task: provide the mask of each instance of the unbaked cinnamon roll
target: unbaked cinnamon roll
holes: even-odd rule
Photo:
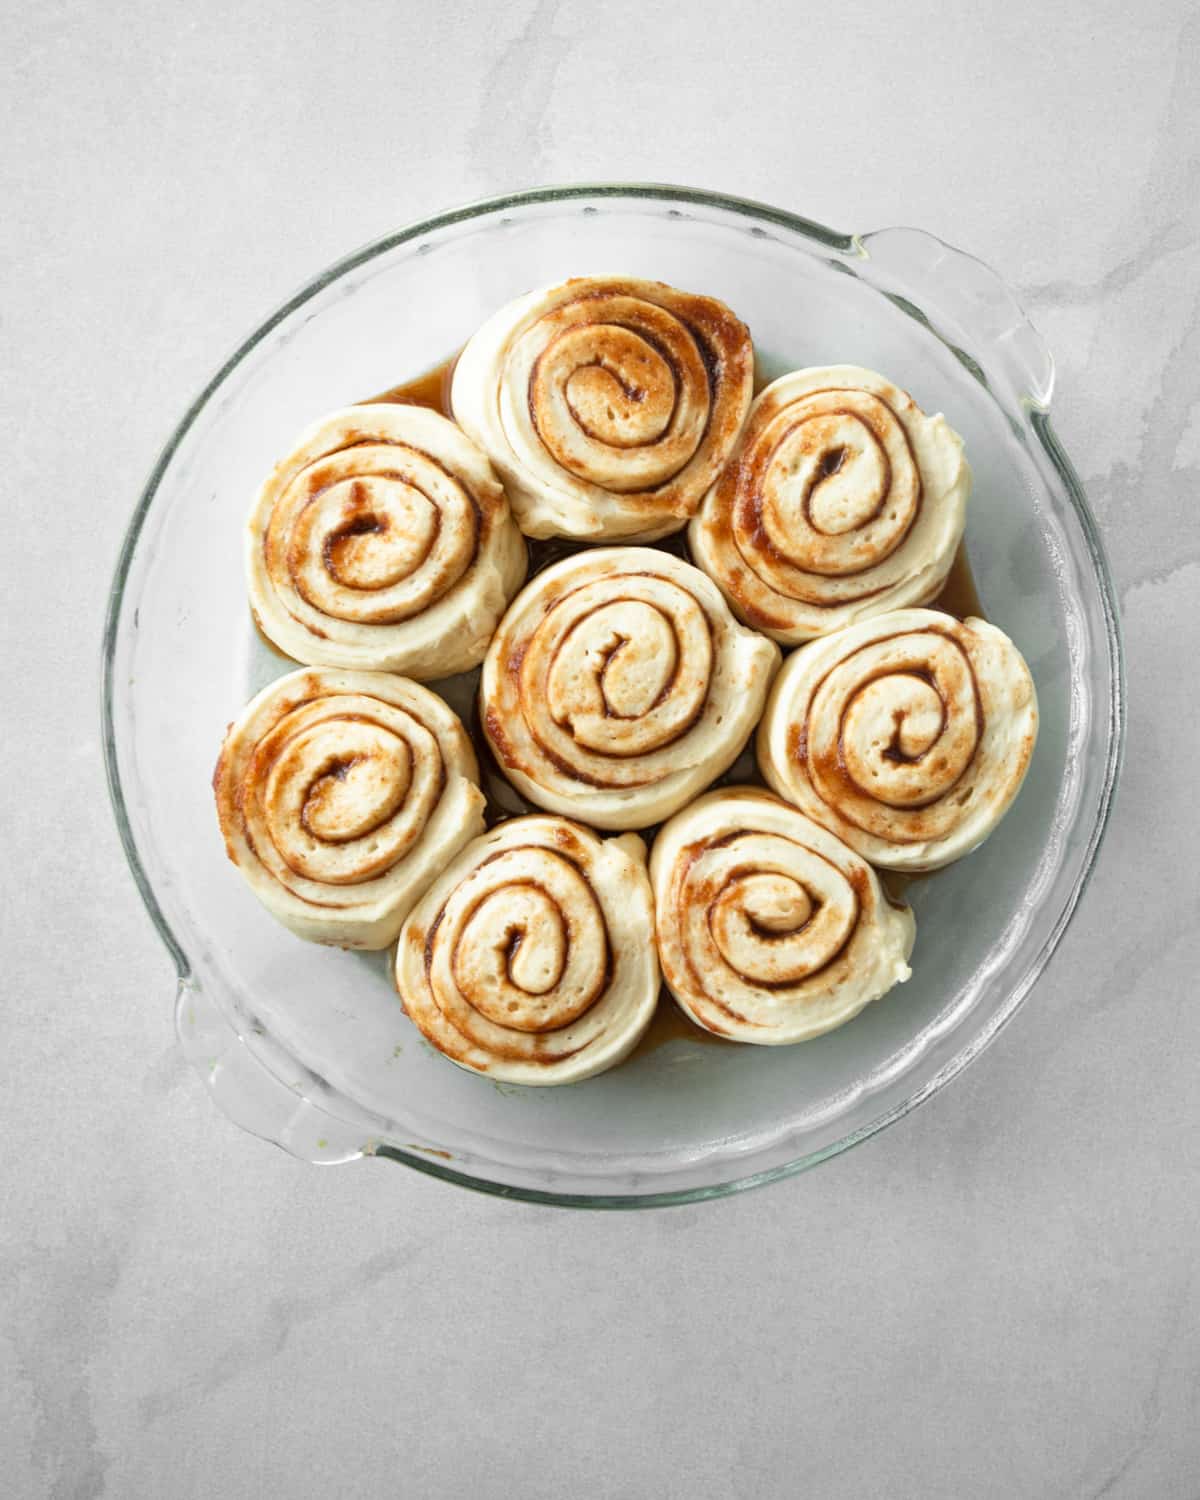
[[[977,618],[959,622],[935,610],[898,610],[803,646],[789,658],[777,678],[758,733],[757,750],[761,770],[773,788],[877,865],[898,870],[931,870],[946,865],[976,847],[992,832],[1017,795],[1034,749],[1038,725],[1037,695],[1026,662],[1003,631]]]
[[[780,654],[773,642],[736,624],[716,587],[699,571],[672,555],[652,548],[610,548],[576,554],[541,573],[520,593],[501,623],[485,658],[480,687],[481,720],[501,770],[525,797],[536,804],[607,829],[642,828],[668,817],[729,767],[743,748],[759,717]]]
[[[933,600],[945,580],[963,532],[970,477],[961,439],[940,415],[926,416],[907,394],[875,372],[852,366],[800,370],[775,381],[756,398],[730,463],[709,492],[688,533],[692,557],[719,584],[739,618],[784,644],[795,644],[889,610]]]
[[[369,404],[333,413],[310,428],[262,486],[248,522],[246,565],[251,606],[262,631],[286,654],[304,663],[399,672],[419,680],[444,677],[477,666],[498,620],[526,574],[526,548],[488,458],[448,419],[415,405]]]
[[[719,301],[637,278],[589,276],[525,295],[498,311],[468,342],[457,364],[451,389],[455,420],[487,451],[504,479],[522,530],[529,536],[652,540],[680,529],[726,461],[751,402],[754,349],[747,328]]]
[[[804,1041],[839,1026],[907,977],[916,927],[910,909],[890,901],[869,865],[845,844],[791,806],[756,788],[733,787],[709,792],[669,821],[657,835],[651,861],[658,943],[664,977],[679,1004],[697,1024],[718,1035],[740,1041],[771,1045]]]
[[[393,942],[408,911],[449,858],[484,828],[482,796],[474,753],[457,717],[436,694],[410,681],[392,675],[308,669],[278,679],[251,701],[227,733],[214,776],[217,809],[228,855],[267,910],[302,938],[352,948],[379,949]]]
[[[654,947],[652,902],[642,841],[633,835],[607,840],[564,818],[533,816],[509,820],[464,849],[413,910],[402,930],[396,958],[396,982],[406,1013],[435,1047],[464,1068],[512,1083],[546,1085],[577,1082],[614,1066],[633,1049],[652,1017],[659,992],[659,969]]]

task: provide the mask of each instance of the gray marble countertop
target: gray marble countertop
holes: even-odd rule
[[[467,1495],[501,1497],[1187,1497],[1200,1496],[1200,1056],[1196,663],[1200,640],[1200,14],[1181,0],[977,8],[874,0],[835,9],[528,0],[487,8],[454,0],[320,5],[301,0],[182,7],[49,1],[5,8],[3,445],[10,526],[3,554],[6,772],[0,1256],[0,1491],[17,1499]],[[208,375],[269,308],[346,249],[444,205],[534,182],[608,178],[692,182],[777,202],[844,229],[913,222],[987,258],[1018,286],[1058,358],[1057,425],[1094,501],[1120,590],[1131,688],[1127,768],[1099,871],[1059,952],[1014,1023],[952,1087],[865,1147],[796,1180],[711,1205],[638,1215],[583,1215],[488,1200],[377,1162],[319,1172],[238,1131],[217,1115],[172,1045],[171,969],[127,876],[103,788],[96,667],[107,580],[133,500],[165,436]]]

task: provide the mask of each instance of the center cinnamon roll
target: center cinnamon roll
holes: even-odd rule
[[[670,815],[725,770],[739,754],[759,717],[780,654],[772,642],[735,624],[716,587],[696,569],[669,554],[648,548],[620,548],[581,553],[544,571],[518,596],[499,627],[484,663],[480,692],[482,724],[501,769],[526,798],[553,811],[574,814],[605,829],[646,827]]]

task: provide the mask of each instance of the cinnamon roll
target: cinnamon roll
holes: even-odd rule
[[[971,478],[961,439],[940,415],[926,416],[908,395],[877,373],[853,366],[799,370],[772,383],[756,399],[729,465],[709,491],[688,533],[692,557],[720,586],[739,618],[784,644],[796,644],[895,608],[932,601],[946,578],[963,532]]]
[[[368,404],[333,413],[310,428],[264,482],[247,523],[246,567],[251,607],[264,634],[287,655],[308,664],[400,672],[419,680],[443,677],[477,666],[498,620],[526,574],[526,550],[502,489],[485,455],[445,417],[416,405]]]
[[[481,720],[501,770],[527,799],[552,811],[575,815],[604,830],[647,827],[676,811],[731,765],[748,739],[760,714],[780,653],[771,641],[736,624],[711,580],[682,560],[653,548],[611,548],[576,554],[541,573],[519,594],[500,625],[485,659],[480,686]]]
[[[838,1027],[911,974],[907,963],[916,933],[912,911],[889,900],[872,868],[849,847],[794,808],[766,792],[747,786],[711,791],[669,821],[657,835],[651,861],[658,945],[665,980],[681,1006],[697,1024],[716,1034],[740,1041],[771,1045],[803,1041]]]
[[[214,776],[217,810],[229,857],[268,911],[302,938],[351,948],[378,949],[393,942],[408,911],[448,859],[484,828],[482,796],[474,753],[457,717],[437,695],[414,683],[392,675],[308,669],[278,679],[251,701],[227,733]]]
[[[528,536],[652,540],[677,530],[687,521],[724,464],[752,401],[753,348],[747,328],[719,301],[637,278],[588,276],[525,295],[498,311],[468,342],[456,366],[451,403],[456,420],[489,454],[506,483],[520,527]]]
[[[762,773],[773,788],[876,865],[899,870],[931,870],[946,865],[980,844],[996,826],[1019,791],[1037,739],[1038,713],[1034,684],[1020,652],[1000,629],[976,618],[959,622],[935,610],[898,610],[803,646],[788,659],[777,679],[758,733],[757,750]]]
[[[659,970],[654,948],[652,904],[643,843],[634,834],[604,841],[583,826],[558,817],[532,816],[508,821],[464,849],[422,898],[404,925],[396,955],[396,982],[406,1013],[431,1043],[460,1066],[506,1082],[539,1085],[574,1083],[611,1067],[630,1053],[652,1018],[659,991]]]

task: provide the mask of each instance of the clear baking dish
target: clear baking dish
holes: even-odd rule
[[[331,1164],[374,1155],[492,1193],[569,1205],[630,1208],[714,1197],[807,1168],[870,1136],[934,1093],[981,1051],[1026,997],[1070,921],[1095,861],[1113,796],[1123,738],[1121,655],[1112,582],[1081,486],[1051,427],[1052,358],[1009,290],[983,263],[916,229],[843,235],[776,208],[691,189],[648,185],[593,185],[528,191],[435,216],[355,252],[306,285],[253,333],[201,392],[169,440],[136,506],[114,576],[102,656],[104,736],[113,805],[135,880],[176,966],[179,1040],[221,1108],[240,1125],[308,1161]],[[627,1064],[589,1082],[557,1090],[502,1086],[460,1071],[426,1045],[402,1013],[383,955],[347,954],[306,945],[272,921],[226,862],[208,784],[224,727],[251,694],[290,666],[257,637],[245,603],[241,554],[242,521],[259,479],[311,418],[417,375],[450,355],[492,310],[521,291],[575,274],[613,271],[656,278],[723,298],[748,322],[770,370],[847,361],[880,369],[964,434],[975,478],[966,541],[987,616],[1012,634],[1033,669],[1042,708],[1041,736],[1023,794],[993,838],[961,864],[908,887],[919,927],[913,979],[840,1030],[799,1047],[758,1048],[707,1042],[693,1028],[663,1023]],[[447,692],[462,707],[462,682]]]

